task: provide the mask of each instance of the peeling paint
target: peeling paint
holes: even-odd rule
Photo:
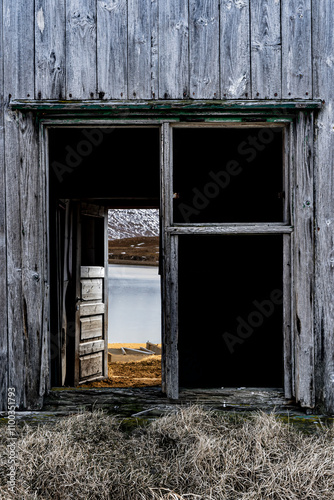
[[[43,10],[42,6],[39,11],[37,13],[37,23],[38,27],[42,34],[43,34],[45,27],[45,23]]]

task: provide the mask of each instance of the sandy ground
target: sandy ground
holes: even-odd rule
[[[139,350],[140,346],[146,347],[146,343],[140,344],[120,343],[122,344],[108,344],[108,351],[111,355],[111,362],[108,363],[108,379],[101,381],[91,382],[80,386],[83,387],[134,387],[157,386],[161,385],[161,355],[129,354],[124,355],[121,350],[121,347],[125,347]]]

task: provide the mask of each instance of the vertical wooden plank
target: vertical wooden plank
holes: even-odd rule
[[[164,123],[162,127],[162,153],[161,176],[161,218],[163,271],[162,278],[162,316],[163,320],[162,337],[162,389],[170,399],[178,399],[179,384],[178,367],[178,349],[177,345],[178,333],[177,315],[178,309],[177,301],[178,299],[178,283],[177,240],[175,236],[172,237],[167,231],[167,227],[170,226],[172,219],[172,170],[171,139],[171,130],[168,123]]]
[[[166,275],[165,277],[167,286],[166,289],[166,302],[165,306],[166,310],[166,364],[165,368],[166,372],[166,395],[171,399],[178,399],[179,393],[179,371],[178,348],[178,235],[167,235],[166,262]]]
[[[166,352],[165,348],[166,326],[165,313],[166,293],[165,291],[166,285],[164,277],[165,275],[165,248],[166,222],[165,209],[166,203],[165,169],[166,171],[165,159],[166,155],[165,150],[166,146],[169,147],[169,140],[166,139],[166,133],[169,134],[169,128],[168,124],[163,124],[160,128],[160,195],[159,228],[159,237],[160,239],[159,244],[160,248],[159,261],[159,271],[161,282],[161,331],[162,357],[161,361],[162,377],[162,392],[166,395]],[[166,159],[169,160],[169,153]]]
[[[104,223],[104,295],[103,297],[104,309],[104,360],[103,373],[106,378],[108,378],[108,313],[109,291],[109,277],[108,279],[109,271],[108,244],[108,210],[109,209],[105,208]]]
[[[0,369],[0,411],[6,410],[7,397],[8,353],[7,322],[7,283],[6,260],[6,212],[5,201],[6,197],[5,186],[5,170],[4,115],[4,103],[3,58],[1,58],[0,65],[0,260],[1,264],[0,279]],[[2,0],[0,2],[0,26],[3,27],[2,10]],[[0,54],[3,54],[3,37],[1,33],[0,38]]]
[[[294,278],[295,296],[294,307],[295,361],[295,381],[296,399],[302,406],[313,407],[315,403],[314,380],[314,340],[313,307],[314,299],[313,295],[314,285],[314,209],[313,192],[314,188],[313,173],[313,116],[301,112],[298,116],[296,127],[296,156],[294,218]]]
[[[49,184],[48,180],[49,166],[49,152],[48,133],[46,128],[40,122],[39,127],[39,144],[40,186],[41,193],[40,202],[40,211],[42,223],[41,234],[42,238],[41,253],[41,268],[44,272],[42,277],[44,285],[41,315],[42,330],[41,341],[39,393],[40,401],[42,404],[42,398],[49,390],[51,386],[51,350],[50,345],[51,341],[50,334],[50,298],[49,247],[49,239],[48,235],[49,221]]]
[[[281,29],[280,0],[252,0],[251,5],[251,63],[252,99],[268,99],[281,98],[282,94],[281,89]]]
[[[221,97],[230,99],[251,98],[251,93],[250,68],[251,64],[250,55],[250,28],[249,24],[250,14],[249,0],[222,0],[220,10],[220,60],[221,82]]]
[[[67,99],[76,99],[95,98],[97,88],[96,74],[97,63],[96,52],[96,0],[85,0],[85,2],[78,0],[66,0],[66,80],[67,84],[66,95]]]
[[[154,31],[154,24],[152,27],[152,15],[156,15],[157,11],[151,10],[151,4],[156,8],[156,0],[152,4],[151,0],[128,0],[128,91],[130,99],[149,99],[153,97],[152,80],[152,49],[152,28]]]
[[[291,295],[293,290],[292,279],[292,239],[291,235],[283,235],[283,342],[284,346],[283,350],[284,354],[284,388],[285,398],[290,399],[293,395],[292,390],[293,368],[294,357],[293,352],[293,345],[292,341],[293,329],[291,325],[292,305]],[[293,134],[293,123],[290,126],[285,128],[283,132],[283,179],[285,196],[284,201],[284,222],[290,225],[292,220],[291,213],[291,181],[290,177],[292,168],[290,144],[291,140],[291,134]]]
[[[34,6],[32,2],[3,0],[3,42],[5,113],[5,174],[6,196],[6,230],[7,252],[7,292],[8,314],[8,385],[16,389],[17,405],[22,408],[26,406],[26,388],[25,384],[26,368],[26,352],[28,333],[25,329],[25,311],[22,298],[22,251],[21,240],[22,236],[21,213],[21,167],[23,160],[23,154],[30,154],[21,150],[18,114],[11,112],[8,108],[9,98],[27,98],[34,96]]]
[[[6,99],[10,93],[12,98],[21,99],[34,97],[34,7],[33,2],[28,2],[25,0],[18,0],[14,2],[7,0],[3,0],[3,30],[4,44],[3,48],[4,66],[4,82]]]
[[[159,38],[158,40],[159,32],[159,15],[158,0],[151,0],[151,58],[151,90],[152,98],[156,100],[159,96]]]
[[[25,377],[26,402],[28,407],[35,407],[39,404],[40,387],[43,379],[48,358],[46,359],[45,347],[49,341],[44,334],[44,319],[46,294],[45,289],[45,260],[46,250],[44,246],[46,242],[45,237],[45,198],[46,194],[44,166],[39,161],[38,138],[38,127],[36,123],[36,119],[32,113],[21,114],[19,119],[20,133],[21,165],[20,170],[21,227],[22,271],[23,332],[25,339],[25,361],[24,365]]]
[[[127,0],[97,0],[97,67],[98,91],[104,93],[104,97],[108,99],[128,98],[127,81],[127,31],[128,27],[127,20]]]
[[[290,235],[283,235],[283,341],[284,349],[283,347],[284,357],[284,389],[285,397],[289,400],[292,396],[292,357],[293,359],[292,351],[291,334],[292,330],[291,325],[291,239]]]
[[[217,0],[210,0],[203,2],[200,0],[189,0],[189,48],[190,70],[190,97],[197,99],[209,99],[220,98],[219,58],[219,6]]]
[[[294,331],[295,316],[294,312],[295,308],[295,303],[294,292],[295,288],[294,279],[294,247],[295,249],[294,232],[290,236],[290,262],[291,266],[290,273],[290,281],[291,285],[290,296],[290,319],[291,341],[291,389],[292,397],[296,397],[295,384],[295,329]],[[288,160],[289,166],[289,178],[288,182],[289,186],[286,190],[289,194],[289,199],[288,203],[289,209],[288,213],[291,224],[293,223],[294,219],[293,208],[295,204],[294,192],[295,172],[295,143],[296,137],[295,128],[295,124],[293,121],[289,126],[288,142],[288,152],[289,156]]]
[[[317,399],[319,403],[323,403],[326,411],[334,415],[334,299],[334,201],[333,197],[334,187],[334,140],[333,127],[334,105],[333,101],[334,91],[334,66],[333,62],[334,46],[334,32],[333,28],[334,10],[334,3],[330,0],[317,1],[312,0],[312,21],[314,97],[324,99],[323,109],[316,117],[315,156],[316,218],[315,299],[316,374],[317,392]]]
[[[181,2],[173,0],[165,0],[159,4],[159,98],[164,99],[180,99],[189,97],[189,67],[188,12],[188,2],[185,1]]]
[[[296,98],[312,98],[312,47],[311,0],[282,0],[282,97],[287,99]]]
[[[35,87],[35,99],[62,99],[65,95],[65,75],[66,71],[65,62],[65,30],[66,26],[65,13],[65,0],[36,0],[35,7]]]

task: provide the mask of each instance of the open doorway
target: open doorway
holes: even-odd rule
[[[115,232],[124,224],[127,212],[129,230],[134,231],[140,219],[144,228],[148,218],[154,219],[155,233],[152,237],[152,249],[142,249],[142,242],[134,240],[129,246],[133,259],[125,264],[124,250],[120,249],[118,266],[133,266],[147,268],[146,274],[151,278],[150,269],[154,267],[155,291],[155,301],[159,302],[155,316],[156,336],[144,337],[142,344],[152,340],[152,349],[160,349],[161,316],[159,262],[160,150],[159,127],[119,127],[98,129],[62,128],[51,129],[49,133],[50,171],[49,193],[51,306],[52,386],[129,386],[134,385],[123,380],[115,384],[116,376],[110,372],[110,362],[114,361],[108,345],[110,329],[115,336],[115,323],[117,319],[113,305],[116,299],[110,292],[117,287],[115,273],[109,274],[116,262],[110,263]],[[154,385],[161,385],[161,357],[149,349],[141,356],[138,352],[132,355],[145,358],[156,357],[159,374],[155,378]],[[133,307],[128,303],[125,319],[133,316]],[[132,275],[127,271],[127,280],[131,290],[135,284],[128,279]],[[137,324],[150,316],[143,313]],[[154,247],[155,252],[153,264],[150,257]],[[151,305],[146,303],[147,311],[151,312]],[[136,249],[142,256],[137,260]],[[122,357],[131,358],[128,353]],[[115,337],[111,341],[121,340]],[[141,301],[144,294],[139,294]]]
[[[111,209],[108,214],[109,284],[108,333],[108,353],[111,373],[113,374],[111,382],[112,386],[127,386],[138,387],[161,384],[161,286],[159,270],[159,251],[160,247],[159,228],[159,209],[130,209]]]

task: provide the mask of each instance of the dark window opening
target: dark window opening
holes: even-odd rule
[[[179,353],[180,387],[283,387],[283,336],[282,287],[283,235],[202,236],[180,236],[179,247]]]
[[[282,128],[173,128],[173,180],[174,201],[173,220],[177,223],[215,223],[282,222],[284,197],[283,188],[282,151]]]

